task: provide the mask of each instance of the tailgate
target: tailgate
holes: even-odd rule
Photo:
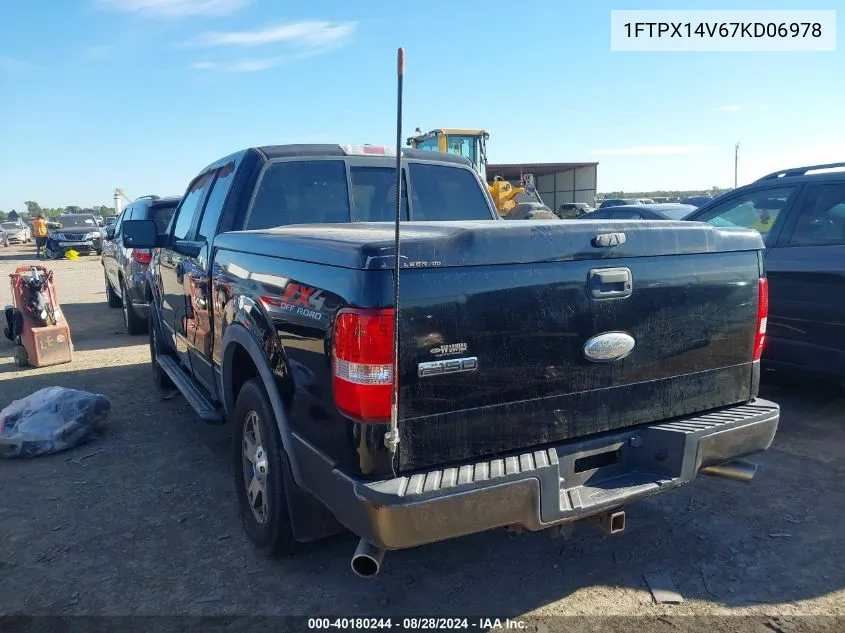
[[[660,248],[670,253],[610,258],[587,248],[568,260],[402,270],[400,288],[400,469],[405,471],[478,458],[700,412],[750,399],[761,259],[757,250],[717,252],[697,252],[671,253],[663,233]],[[628,241],[648,229],[640,223],[624,227]]]

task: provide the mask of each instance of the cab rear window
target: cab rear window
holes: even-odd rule
[[[381,165],[347,165],[345,160],[308,160],[276,163],[267,168],[258,187],[246,224],[246,230],[257,230],[292,224],[367,222],[392,221],[395,216],[396,190],[395,168]],[[427,221],[436,220],[477,220],[492,219],[491,211],[480,185],[473,173],[467,169],[442,165],[411,162],[403,174],[403,220]]]

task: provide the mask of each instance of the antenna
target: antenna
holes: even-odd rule
[[[385,444],[393,455],[396,451],[399,443],[398,426],[398,409],[399,387],[398,377],[399,367],[399,284],[400,262],[400,230],[402,202],[402,151],[401,140],[402,130],[403,84],[405,60],[404,48],[399,48],[397,60],[397,104],[396,137],[396,200],[394,238],[395,259],[393,281],[393,302],[394,310],[392,380],[391,415],[390,430],[385,436]]]

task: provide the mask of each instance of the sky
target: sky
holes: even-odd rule
[[[315,0],[311,3],[252,0],[33,0],[3,3],[0,13],[0,210],[23,209],[27,199],[46,207],[112,205],[114,188],[120,187],[130,196],[179,194],[206,164],[248,146],[298,142],[396,144],[396,49],[406,48],[403,139],[419,128],[462,127],[489,129],[488,151],[490,162],[598,162],[598,191],[711,188],[734,185],[734,143],[739,142],[739,185],[783,167],[845,160],[845,126],[843,120],[845,53],[617,52],[610,45],[610,9],[704,9],[709,2],[525,0],[517,3],[494,0]],[[736,9],[793,9],[803,3],[768,0],[730,3]],[[835,9],[841,0],[817,0],[812,9]]]

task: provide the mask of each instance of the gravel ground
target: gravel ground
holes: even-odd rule
[[[451,615],[465,613],[536,617],[568,615],[654,615],[663,617],[668,631],[685,627],[671,618],[684,615],[751,614],[783,622],[796,615],[845,615],[845,552],[840,507],[845,507],[845,399],[840,390],[803,384],[766,384],[763,395],[783,405],[781,427],[772,449],[760,457],[758,477],[751,485],[703,477],[687,487],[628,507],[628,528],[621,534],[608,537],[590,525],[577,526],[570,538],[553,540],[542,534],[517,535],[496,531],[406,551],[388,553],[382,575],[372,580],[357,579],[348,567],[356,542],[350,535],[331,539],[290,560],[267,561],[255,553],[240,529],[227,453],[229,430],[199,422],[181,396],[166,399],[151,386],[147,340],[122,333],[121,313],[106,306],[99,259],[51,262],[76,349],[72,364],[17,372],[8,340],[0,341],[0,406],[47,386],[58,385],[107,394],[114,404],[105,430],[95,442],[60,455],[0,464],[0,614],[115,615]],[[642,575],[650,572],[668,573],[685,599],[681,605],[654,604]],[[0,272],[33,261],[29,248],[0,249]],[[4,281],[0,298],[8,304],[8,286]],[[782,630],[771,623],[761,630]]]

